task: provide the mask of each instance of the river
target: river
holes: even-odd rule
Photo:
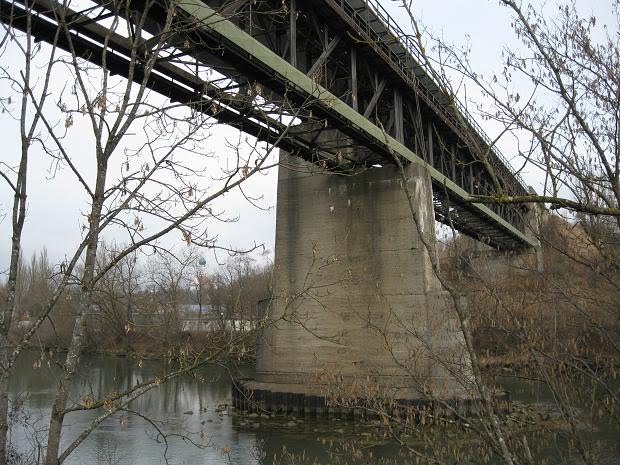
[[[283,463],[315,463],[323,465],[348,462],[348,458],[360,457],[360,464],[381,459],[385,463],[408,463],[409,454],[390,439],[378,439],[372,435],[378,430],[372,422],[355,422],[337,419],[309,420],[277,417],[240,415],[227,407],[231,398],[230,369],[214,364],[200,370],[199,377],[184,376],[162,384],[132,403],[130,409],[143,414],[147,419],[130,412],[118,412],[102,423],[67,459],[66,465],[144,465],[149,464],[192,465],[225,463],[247,465],[269,465]],[[52,400],[55,394],[58,367],[33,352],[25,354],[19,362],[11,387],[12,399],[20,405],[11,434],[12,441],[20,455],[31,459],[41,455]],[[90,356],[85,358],[71,392],[75,400],[125,389],[151,377],[160,376],[165,369],[164,362],[105,356]],[[531,404],[550,405],[550,394],[538,386],[507,378],[503,383],[513,391],[516,398]],[[81,411],[67,415],[63,437],[63,449],[102,412]],[[605,448],[605,463],[620,464],[620,449],[616,430],[598,426],[594,442]],[[557,440],[539,448],[549,463],[579,463],[557,455]],[[362,437],[364,445],[354,445]],[[166,435],[165,441],[159,431]],[[543,443],[549,438],[540,438]]]

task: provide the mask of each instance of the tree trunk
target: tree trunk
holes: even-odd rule
[[[64,373],[56,394],[52,409],[49,426],[45,465],[59,465],[59,457],[61,436],[67,402],[71,383],[78,368],[86,338],[86,321],[92,305],[92,281],[95,269],[99,235],[99,226],[104,199],[105,184],[106,180],[107,163],[99,158],[95,194],[89,218],[89,236],[84,268],[79,306],[74,325],[73,333],[64,366]]]
[[[8,383],[9,380],[8,373],[3,373],[0,379],[0,464],[6,464],[8,449],[8,432],[9,428],[8,421],[9,406]],[[6,361],[6,356],[2,358]],[[4,353],[6,349],[2,349]]]
[[[90,292],[81,299],[79,312],[76,318],[71,344],[66,358],[63,377],[58,389],[56,397],[53,404],[50,420],[45,465],[57,465],[60,448],[61,436],[65,413],[66,405],[70,388],[70,384],[77,370],[80,360],[85,338],[86,319],[88,314],[89,308]]]
[[[22,138],[21,157],[17,180],[14,190],[12,217],[12,242],[6,298],[0,317],[0,361],[1,365],[0,382],[0,465],[5,465],[7,458],[8,410],[8,388],[10,372],[9,361],[9,342],[8,338],[15,310],[22,232],[25,219],[26,205],[28,155],[29,143],[24,134],[24,129],[22,124]]]

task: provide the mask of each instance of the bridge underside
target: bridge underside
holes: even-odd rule
[[[471,202],[471,194],[525,194],[524,186],[467,115],[456,104],[421,67],[410,40],[382,15],[378,2],[373,10],[358,0],[291,1],[246,1],[208,2],[210,6],[195,0],[182,0],[174,27],[168,32],[165,51],[148,78],[148,86],[173,100],[182,102],[317,165],[337,173],[354,174],[394,164],[394,157],[426,168],[431,174],[436,219],[496,248],[513,250],[537,245],[525,231],[524,211],[519,206],[487,206]],[[129,13],[123,11],[129,4],[96,0],[82,12],[59,8],[55,0],[35,0],[31,5],[36,14],[30,18],[34,36],[41,40],[53,41],[59,24],[67,22],[70,34],[61,34],[57,44],[97,64],[105,62],[111,72],[126,75],[132,50],[148,56],[151,40],[110,31],[99,23],[114,13],[138,19],[146,14],[145,31],[155,37],[162,33],[165,4],[131,1]],[[18,28],[27,29],[26,14],[21,0],[0,0],[0,18]],[[139,62],[135,79],[142,79]]]

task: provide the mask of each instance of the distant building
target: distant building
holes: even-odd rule
[[[240,318],[237,316],[228,317],[226,307],[207,304],[184,304],[179,307],[180,312],[179,318],[181,330],[187,332],[204,332],[222,330],[249,331],[255,328],[255,322],[253,318]]]

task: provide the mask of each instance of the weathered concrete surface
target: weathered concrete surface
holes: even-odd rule
[[[306,389],[309,394],[335,385],[357,396],[381,390],[381,394],[400,399],[420,398],[429,394],[443,399],[468,397],[469,393],[470,373],[461,332],[458,327],[449,297],[441,288],[432,270],[429,256],[416,229],[398,168],[392,167],[375,168],[354,176],[341,176],[327,173],[296,158],[283,156],[279,172],[276,239],[274,297],[269,316],[274,323],[259,336],[256,383],[285,393],[286,386],[298,385],[294,392]],[[422,234],[434,249],[435,237],[430,176],[418,166],[411,165],[406,168],[407,183],[416,203],[416,212]]]

